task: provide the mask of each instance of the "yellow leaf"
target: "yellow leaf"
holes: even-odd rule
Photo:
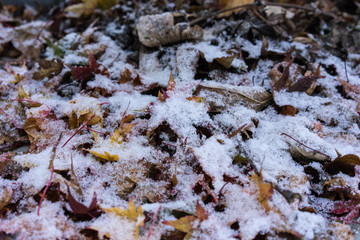
[[[110,155],[108,152],[104,151],[104,154],[99,153],[91,150],[83,149],[84,150],[89,152],[97,157],[98,157],[105,160],[111,161],[115,161],[119,160],[119,156],[117,155]]]
[[[254,0],[220,0],[220,9],[223,10],[232,8],[243,5],[248,4],[254,3]],[[232,13],[236,13],[242,9],[240,8],[238,8],[238,9],[230,11],[225,12],[219,15],[219,17],[226,17],[231,15]]]
[[[115,5],[117,2],[117,0],[98,0],[98,2],[99,6],[103,9],[108,9]]]
[[[160,91],[160,89],[158,93],[158,98],[161,102],[165,102],[165,97],[164,96]]]
[[[172,74],[172,70],[171,69],[169,80],[167,86],[167,91],[174,91],[176,86],[176,82],[175,82]]]
[[[172,226],[178,230],[179,230],[186,233],[192,233],[193,229],[192,224],[196,219],[196,217],[192,216],[186,216],[177,220],[171,221],[164,221],[161,223]]]
[[[271,183],[264,183],[263,181],[261,172],[260,171],[260,176],[255,173],[249,177],[256,183],[257,183],[259,190],[259,195],[258,200],[261,205],[265,208],[266,212],[269,212],[271,209],[269,205],[268,201],[271,197],[273,192],[273,187]]]
[[[191,96],[193,97],[188,97],[187,100],[192,101],[198,102],[198,103],[203,101],[204,99],[204,98],[197,96]]]
[[[130,220],[136,222],[136,230],[135,235],[138,240],[139,234],[139,226],[144,225],[144,216],[143,211],[141,205],[139,206],[137,211],[136,212],[136,207],[132,199],[133,198],[131,198],[128,205],[129,210],[122,208],[118,207],[110,208],[102,208],[105,212],[110,213],[114,213],[119,216],[121,217],[125,217]]]
[[[98,0],[83,0],[83,3],[80,3],[72,5],[66,8],[65,11],[66,12],[70,13],[70,15],[68,16],[76,18],[83,16],[87,16],[93,13],[96,8],[98,4]]]

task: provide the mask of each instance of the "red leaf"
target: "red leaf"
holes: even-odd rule
[[[97,196],[95,191],[93,197],[91,204],[87,207],[81,203],[76,200],[72,195],[70,191],[69,186],[67,186],[68,192],[68,202],[71,208],[74,215],[78,217],[87,218],[85,217],[89,216],[93,218],[96,216],[99,216],[100,212],[95,210],[97,203]]]

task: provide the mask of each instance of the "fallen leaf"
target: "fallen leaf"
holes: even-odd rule
[[[357,85],[351,84],[345,81],[338,77],[338,79],[342,85],[344,89],[344,90],[348,96],[357,101],[358,104],[360,104],[360,85]]]
[[[242,5],[254,3],[254,0],[220,0],[220,4],[219,5],[221,10],[229,9],[232,8],[237,7]],[[227,17],[231,15],[232,13],[236,13],[240,11],[242,9],[240,8],[233,10],[224,12],[224,13],[219,14],[219,17]]]
[[[63,67],[63,63],[61,59],[57,58],[51,60],[39,59],[40,70],[39,70],[33,74],[33,79],[37,80],[41,80],[45,78],[46,77],[51,78],[57,75],[62,71]]]
[[[143,85],[143,84],[139,75],[136,71],[132,71],[127,68],[121,73],[118,83],[123,84],[129,82],[134,86],[138,86]]]
[[[355,167],[356,165],[360,166],[360,158],[356,155],[352,154],[348,154],[343,156],[340,155],[335,159],[322,167],[328,173],[332,175],[338,174],[340,172],[344,173],[350,176],[355,176]]]
[[[296,112],[297,112],[296,108],[290,105],[284,105],[286,106],[281,106],[280,109],[280,114],[284,115],[295,116]]]
[[[205,220],[208,219],[208,214],[205,210],[201,205],[197,199],[196,210],[196,217],[194,216],[185,216],[177,220],[171,221],[164,221],[161,223],[172,226],[178,230],[187,233],[184,239],[190,239],[194,230],[194,229],[193,225],[195,221],[199,220],[200,222]]]
[[[110,154],[106,151],[104,151],[103,155],[102,153],[98,153],[98,152],[86,149],[82,149],[89,152],[97,157],[98,157],[104,160],[111,161],[117,161],[119,160],[119,156],[117,155],[112,155]]]
[[[272,99],[272,95],[263,88],[259,87],[241,87],[229,86],[227,87],[223,85],[211,84],[212,85],[199,84],[193,94],[199,96],[204,96],[208,101],[216,97],[217,101],[222,100],[224,106],[238,104],[247,106],[254,109],[254,110],[259,111],[266,107],[270,103],[268,102]]]
[[[261,205],[265,208],[266,212],[269,212],[271,209],[268,201],[271,197],[273,193],[273,187],[271,183],[264,183],[262,178],[262,174],[260,170],[260,175],[254,173],[249,177],[257,184],[259,192],[258,200]]]
[[[144,224],[144,216],[143,211],[141,205],[137,208],[139,209],[137,210],[132,198],[131,198],[128,205],[128,210],[123,208],[118,207],[110,208],[102,208],[105,212],[109,213],[113,213],[121,217],[124,217],[136,223],[136,229],[135,236],[138,240],[139,236],[139,226],[143,226]]]
[[[97,202],[97,196],[95,192],[94,193],[92,200],[92,201],[89,206],[90,207],[87,207],[81,203],[76,200],[72,195],[70,191],[69,186],[67,186],[68,192],[68,202],[72,210],[73,214],[77,217],[82,218],[86,218],[89,216],[92,218],[98,217],[99,216],[101,212],[96,210]]]

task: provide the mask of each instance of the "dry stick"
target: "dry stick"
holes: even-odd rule
[[[160,210],[161,206],[162,205],[160,205],[157,210],[154,217],[153,221],[150,227],[148,235],[147,240],[149,240],[152,232],[152,228],[154,227],[155,223],[156,219],[157,221],[157,216]]]
[[[53,176],[54,171],[54,167],[52,165],[51,171],[51,175],[46,187],[40,200],[38,208],[37,215],[40,216],[40,211],[41,205],[45,196],[46,193],[51,183]]]
[[[95,116],[95,114],[93,114],[78,130],[66,141],[62,147],[63,148],[72,138],[86,126],[88,122],[90,122]]]
[[[213,12],[205,16],[197,18],[192,21],[189,22],[189,25],[193,25],[204,20],[208,18],[214,17],[222,13],[235,10],[242,8],[260,7],[271,6],[276,6],[286,8],[295,8],[313,12],[316,12],[320,10],[314,8],[296,5],[297,4],[279,3],[272,3],[268,2],[266,3],[259,4],[255,3],[249,4],[245,4],[234,7]],[[331,17],[335,17],[331,14],[320,11],[320,13],[324,15],[325,16]]]
[[[0,107],[0,111],[4,113],[9,120],[19,129],[23,129],[23,127],[16,123],[4,110]]]
[[[289,135],[285,133],[281,133],[281,135],[284,135],[292,139],[301,145],[309,149],[310,149],[315,152],[327,157],[329,160],[330,158],[330,156],[321,152],[310,147],[302,143]]]

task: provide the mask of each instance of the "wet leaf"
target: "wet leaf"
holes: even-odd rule
[[[338,79],[342,85],[347,95],[358,102],[359,105],[360,103],[360,85],[351,84],[345,81],[338,77]]]
[[[10,189],[5,188],[2,192],[2,194],[0,196],[0,209],[1,211],[6,205],[10,204],[13,198],[13,191],[8,190]]]
[[[280,78],[275,82],[274,83],[272,87],[273,91],[279,91],[284,88],[285,88],[286,84],[286,83],[288,80],[290,72],[289,71],[290,66],[292,65],[295,58],[294,56],[291,60],[284,69],[284,70]]]
[[[332,175],[338,174],[340,172],[344,173],[351,176],[355,176],[355,167],[356,165],[360,166],[360,159],[357,155],[351,154],[346,154],[348,155],[341,156],[341,155],[329,163],[325,165],[324,165],[323,169],[328,173]]]
[[[61,59],[57,58],[50,60],[39,59],[40,70],[39,70],[33,74],[33,78],[36,80],[41,80],[45,78],[46,77],[51,78],[57,75],[62,71],[63,67],[63,63]]]

